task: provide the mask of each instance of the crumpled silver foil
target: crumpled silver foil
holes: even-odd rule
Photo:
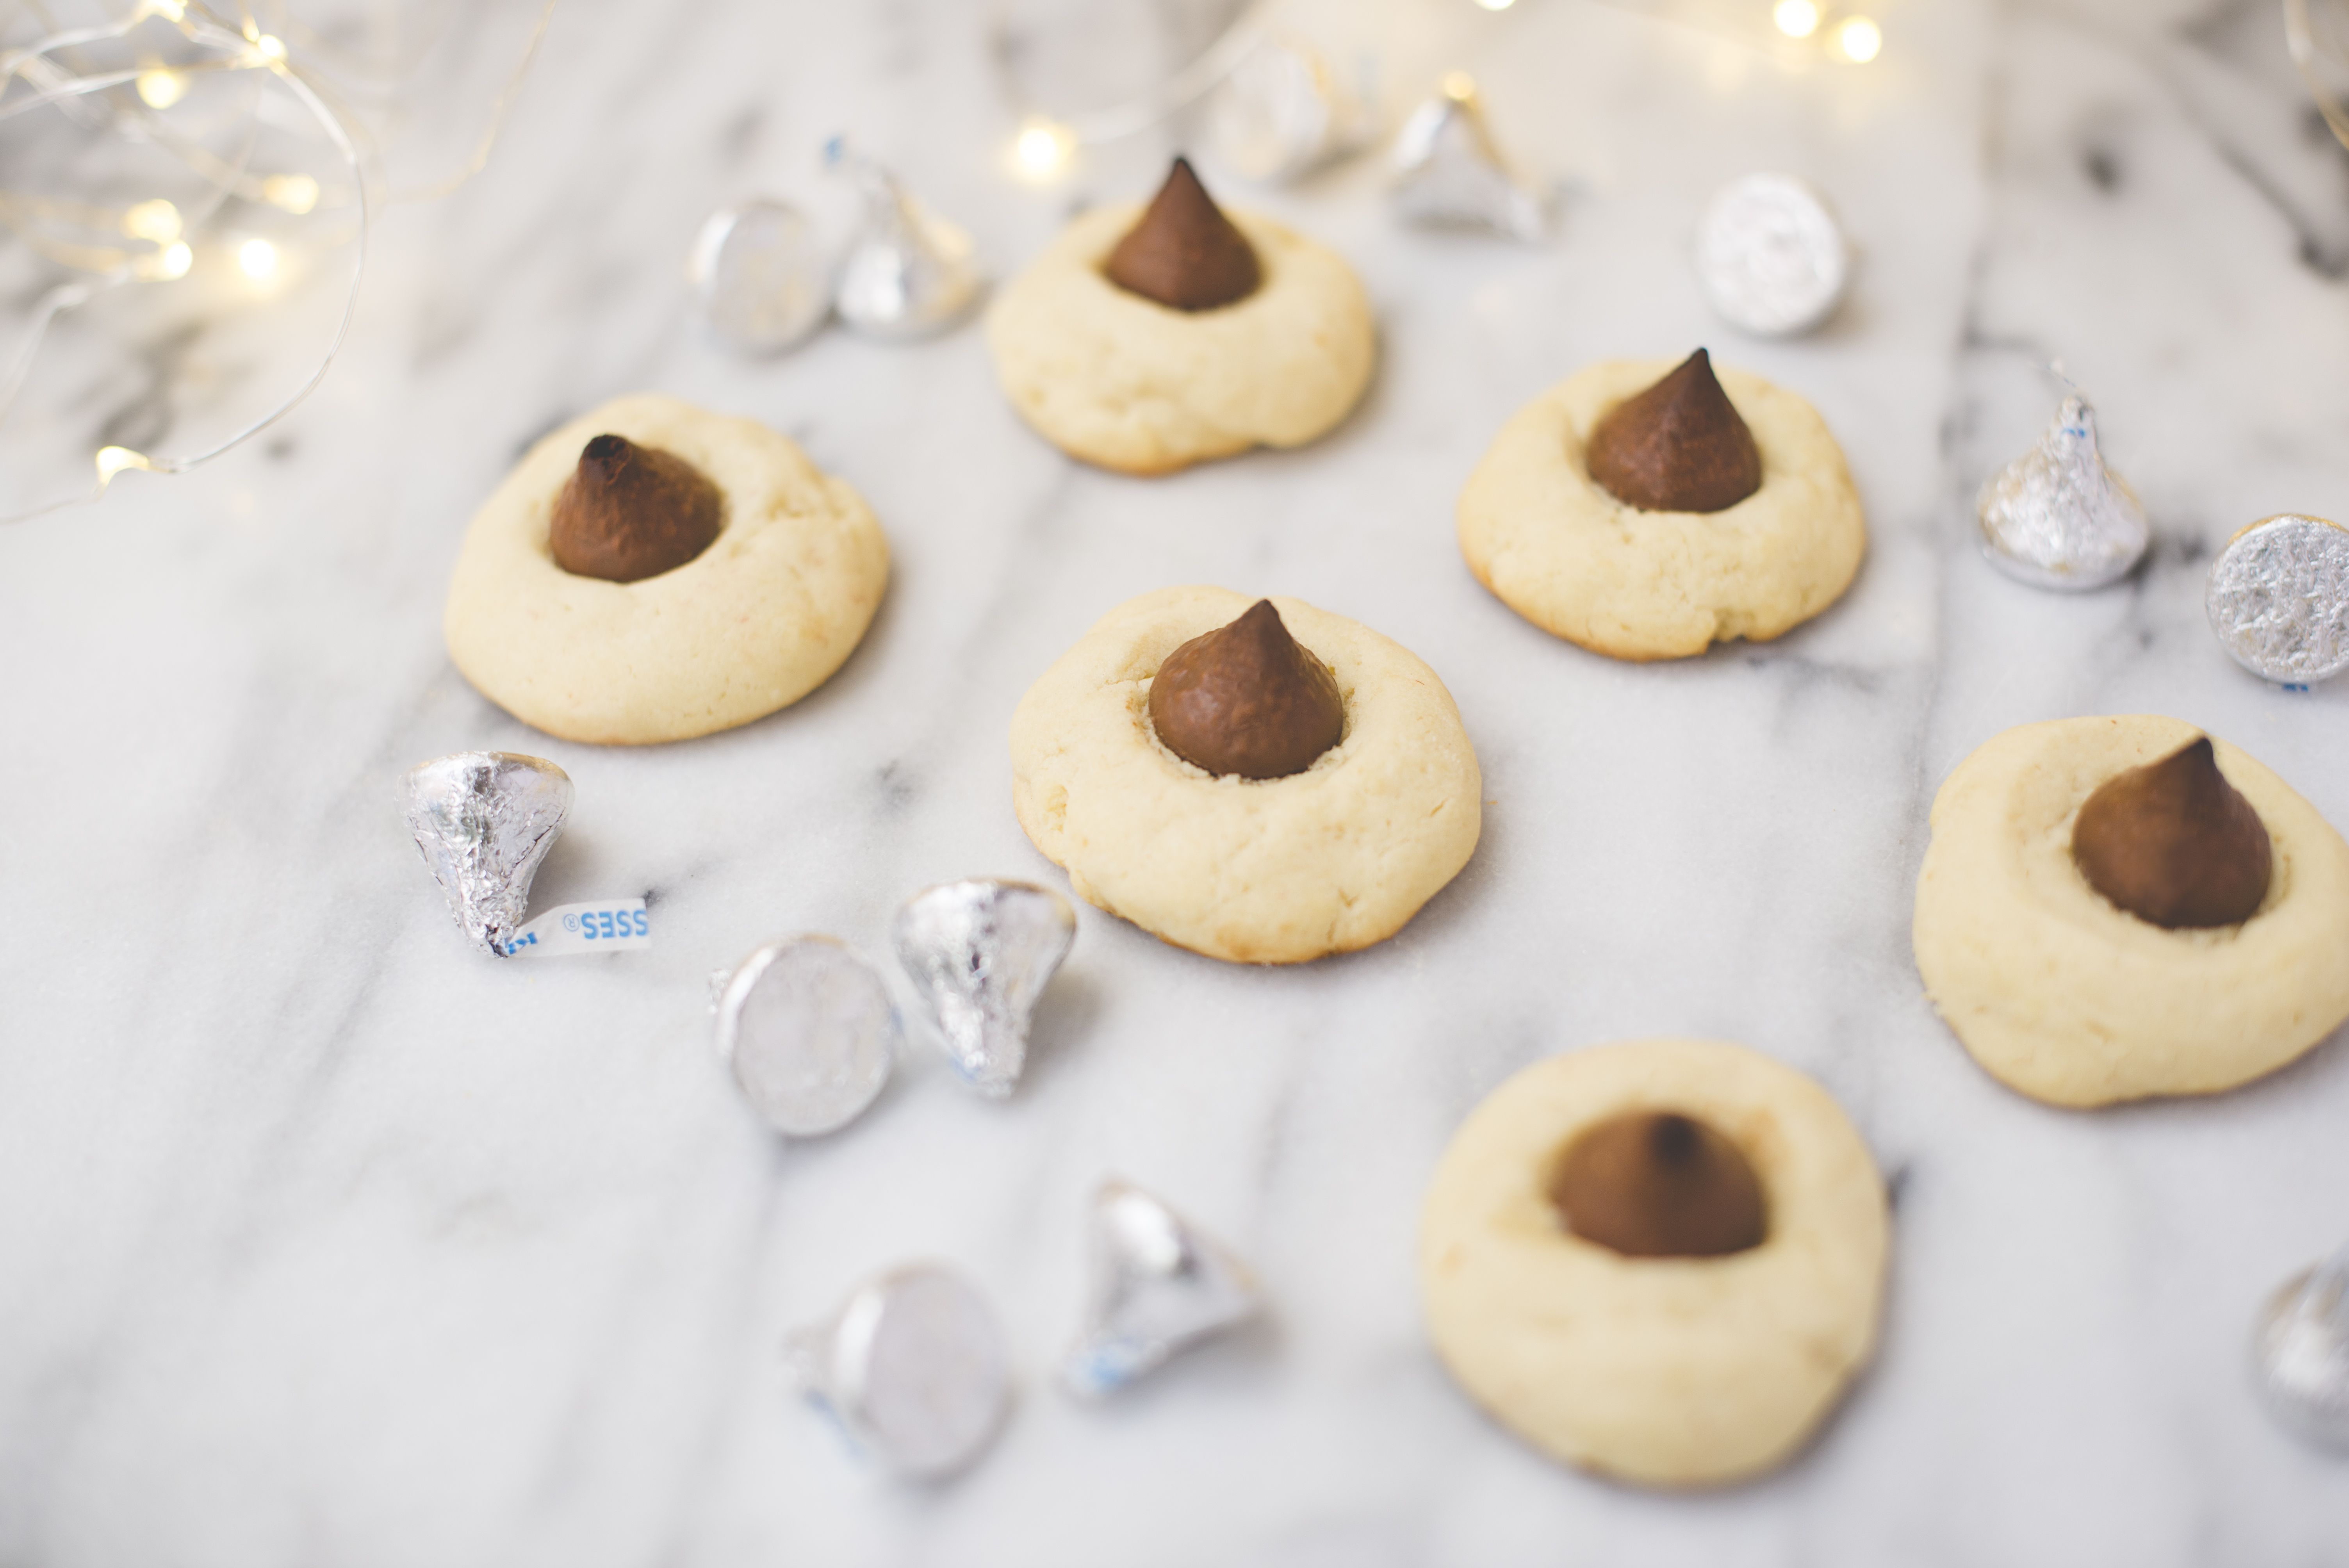
[[[1426,227],[1482,228],[1527,242],[1541,239],[1548,226],[1547,195],[1513,170],[1492,139],[1474,80],[1456,71],[1444,77],[1439,94],[1414,111],[1399,132],[1392,152],[1396,177],[1392,197],[1396,211],[1408,222]]]
[[[2254,1374],[2263,1399],[2279,1422],[2310,1442],[2349,1450],[2349,1247],[2344,1247],[2330,1258],[2296,1276],[2271,1297],[2261,1315],[2253,1342]]]
[[[779,201],[759,200],[719,211],[705,221],[690,253],[688,271],[703,321],[713,336],[740,352],[757,355],[779,353],[803,340],[820,325],[831,308],[830,259],[813,224],[797,208]]]
[[[1159,1367],[1179,1350],[1257,1315],[1265,1306],[1260,1288],[1247,1266],[1154,1196],[1129,1183],[1113,1179],[1104,1181],[1095,1195],[1092,1221],[1092,1288],[1083,1328],[1061,1369],[1065,1387],[1082,1398],[1099,1398],[1115,1392]]]
[[[967,1084],[993,1099],[1009,1095],[1024,1068],[1031,1012],[1050,979],[1070,951],[1077,931],[1073,908],[1060,893],[1026,882],[973,879],[928,889],[902,905],[893,926],[896,954],[937,1025],[953,1064]]]
[[[2148,524],[2135,493],[2102,461],[2094,409],[2075,394],[2066,397],[2058,414],[2034,448],[2013,461],[1984,485],[1978,497],[1978,514],[1985,555],[2005,574],[2035,586],[2071,591],[2089,591],[2118,580],[2134,568],[2150,543]]]
[[[1700,284],[1713,307],[1730,324],[1761,336],[1796,336],[1821,325],[1840,304],[1850,278],[1852,255],[1849,244],[1826,197],[1802,180],[1784,173],[1758,172],[1738,179],[1716,191],[1701,220],[1693,258]]]
[[[524,917],[534,873],[564,823],[574,793],[571,779],[552,761],[523,754],[476,751],[453,754],[419,764],[404,777],[405,818],[426,862],[447,896],[451,913],[471,942],[501,958]]]
[[[2212,566],[2206,593],[2206,613],[2218,639],[2242,667],[2273,682],[2304,686],[2349,670],[2349,529],[2320,518],[2285,513],[2248,526],[2230,540]]]
[[[791,1137],[812,1137],[836,1130],[861,1116],[881,1092],[891,1073],[899,1027],[885,981],[870,964],[830,936],[804,936],[761,945],[728,977],[715,997],[715,1044],[745,1098],[773,1128]]]
[[[1237,66],[1208,104],[1207,133],[1220,160],[1246,179],[1268,183],[1292,181],[1362,143],[1369,121],[1361,104],[1319,51],[1300,38],[1284,36],[1268,38]]]
[[[892,339],[916,338],[942,329],[961,317],[978,298],[985,282],[968,232],[930,212],[906,192],[893,174],[834,138],[825,145],[826,165],[854,181],[864,198],[864,229],[843,259],[834,292],[834,306],[847,325],[872,336]]]
[[[977,1289],[958,1273],[941,1264],[916,1264],[895,1269],[860,1285],[831,1321],[790,1334],[784,1347],[786,1368],[802,1393],[837,1420],[856,1445],[901,1477],[941,1480],[968,1467],[995,1438],[1009,1412],[1011,1383],[1008,1346],[996,1315]]]

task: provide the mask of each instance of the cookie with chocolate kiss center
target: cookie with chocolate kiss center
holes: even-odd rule
[[[1589,1128],[1570,1145],[1552,1173],[1547,1194],[1569,1233],[1625,1255],[1641,1257],[1707,1257],[1731,1254],[1760,1245],[1766,1234],[1766,1206],[1762,1187],[1750,1163],[1732,1140],[1697,1118],[1676,1112],[1639,1112],[1613,1118]]]
[[[2273,866],[2270,837],[2256,810],[2219,771],[2210,740],[2204,736],[2161,760],[2116,775],[2088,797],[2076,820],[2072,842],[2074,859],[2089,885],[2119,909],[2166,929],[2199,929],[2239,924],[2254,915],[2266,896]]]
[[[1260,263],[1247,240],[1212,201],[1185,159],[1177,157],[1166,180],[1137,223],[1118,242],[1104,265],[1105,275],[1117,286],[1177,310],[1197,312],[1232,304],[1256,292],[1261,282]]]
[[[698,557],[719,536],[721,516],[720,494],[714,484],[688,461],[658,449],[638,446],[619,436],[604,433],[585,443],[575,469],[554,500],[548,541],[555,563],[570,574],[629,583],[669,572]]]
[[[1762,482],[1761,458],[1751,432],[1713,373],[1707,350],[1700,348],[1662,379],[1609,411],[1593,432],[1585,451],[1589,478],[1619,500],[1643,511],[1706,513],[1725,510],[1756,492]]]
[[[1149,692],[1150,720],[1160,740],[1176,755],[1212,774],[1265,780],[1301,773],[1341,738],[1344,704],[1333,674],[1318,657],[1293,640],[1270,601],[1261,599],[1237,620],[1181,645],[1161,664]]]

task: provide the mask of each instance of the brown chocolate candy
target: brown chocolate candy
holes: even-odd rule
[[[553,506],[549,542],[555,562],[567,573],[630,583],[668,572],[696,558],[718,537],[721,502],[716,485],[689,463],[667,451],[635,444],[617,435],[604,434],[590,439]]]
[[[1573,1142],[1552,1172],[1547,1194],[1569,1233],[1626,1255],[1644,1257],[1725,1255],[1758,1246],[1766,1234],[1766,1208],[1762,1187],[1750,1163],[1733,1141],[1703,1121],[1677,1112],[1640,1112],[1618,1116],[1591,1127]]]
[[[2090,795],[2078,814],[2071,845],[2075,862],[2091,886],[2119,909],[2166,929],[2208,928],[2242,923],[2257,911],[2266,895],[2272,870],[2270,837],[2256,810],[2217,769],[2211,741],[2204,736],[2162,760],[2116,774]]]
[[[1178,157],[1161,188],[1136,225],[1123,237],[1108,257],[1104,270],[1110,281],[1123,289],[1174,309],[1195,313],[1231,304],[1254,293],[1262,281],[1259,263],[1247,240],[1211,200],[1185,159]]]
[[[1293,639],[1269,600],[1260,600],[1237,621],[1184,643],[1162,662],[1149,695],[1150,719],[1159,738],[1174,754],[1211,773],[1256,779],[1287,777],[1302,771],[1341,738],[1344,707],[1334,676],[1326,665]]]
[[[1608,492],[1632,507],[1647,511],[1707,513],[1725,510],[1756,492],[1762,481],[1761,458],[1750,430],[1714,377],[1706,350],[1700,348],[1661,380],[1609,411],[1592,433],[1586,453],[1588,476]]]

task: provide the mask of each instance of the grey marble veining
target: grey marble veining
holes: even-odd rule
[[[1383,359],[1365,407],[1321,444],[1142,483],[1071,466],[1018,424],[971,329],[905,348],[828,332],[784,360],[744,365],[696,337],[679,268],[706,211],[766,191],[844,227],[849,196],[818,169],[821,138],[845,130],[1012,268],[1081,204],[1147,190],[1181,127],[1099,151],[1061,187],[1022,186],[1002,161],[1015,116],[980,6],[944,0],[840,6],[565,1],[490,170],[445,201],[388,212],[349,348],[318,393],[269,436],[183,480],[127,475],[103,506],[0,531],[7,935],[0,944],[0,1563],[36,1564],[2349,1564],[2349,1472],[2269,1427],[2243,1374],[2250,1320],[2269,1289],[2349,1234],[2349,1055],[2341,1043],[2229,1098],[2075,1115],[2022,1101],[1975,1069],[1921,1000],[1907,916],[1933,789],[1971,747],[2016,722],[2149,708],[2212,727],[2349,824],[2349,682],[2287,695],[2237,670],[2200,623],[2202,573],[2235,527],[2277,511],[2349,511],[2349,164],[2298,97],[2268,0],[1887,5],[1879,62],[1796,71],[1698,30],[1574,0],[1298,6],[1339,48],[1378,51],[1390,123],[1449,66],[1476,73],[1505,144],[1568,189],[1559,237],[1538,249],[1399,230],[1367,159],[1253,200],[1348,253],[1379,309]],[[1026,685],[1104,609],[1134,593],[1191,580],[1299,595],[1397,636],[1448,681],[1486,769],[1485,837],[1467,872],[1392,943],[1288,973],[1219,966],[1087,910],[1010,1101],[977,1103],[918,1047],[864,1120],[834,1139],[781,1146],[739,1101],[709,1049],[703,976],[773,935],[826,930],[879,954],[906,894],[967,874],[1052,881],[1010,816],[1004,729]],[[1499,1434],[1444,1379],[1420,1335],[1411,1260],[1420,1189],[1464,1110],[1519,1065],[1609,1038],[1671,1031],[1733,1037],[1817,1074],[1849,1109],[1896,1188],[1895,1264],[1883,1356],[1818,1442],[1782,1475],[1716,1496],[1658,1497],[1557,1470]],[[802,705],[731,735],[640,752],[554,742],[482,703],[446,662],[439,607],[469,512],[530,438],[602,397],[647,387],[771,421],[869,497],[896,554],[889,596],[864,647]],[[1452,499],[1506,414],[1586,360],[1705,345],[1812,397],[1846,446],[1871,521],[1870,558],[1845,603],[1781,643],[1640,668],[1588,656],[1520,623],[1475,585],[1452,542]],[[950,1488],[905,1490],[857,1465],[788,1390],[779,1339],[878,1266],[928,1254],[966,1267],[1001,1306],[1027,1388],[997,1453]],[[550,756],[578,790],[533,902],[645,893],[656,945],[613,958],[496,965],[466,948],[399,827],[396,781],[418,759],[470,747]],[[1257,1265],[1274,1315],[1098,1409],[1046,1386],[1081,1310],[1086,1198],[1112,1172],[1158,1192]],[[2156,533],[2148,564],[2104,593],[2050,596],[2002,579],[1976,553],[1971,498],[2054,409],[2053,357],[2087,389]],[[1851,302],[1816,338],[1744,342],[1709,318],[1685,255],[1702,201],[1727,177],[1775,165],[1830,193],[1863,253]],[[92,420],[159,417],[133,387]]]

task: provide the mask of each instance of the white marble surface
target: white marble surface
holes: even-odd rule
[[[1920,998],[1906,917],[1932,789],[1961,756],[2005,726],[2056,716],[2158,709],[2228,736],[2349,824],[2349,683],[2288,696],[2239,673],[2200,624],[2200,575],[2217,542],[2277,510],[2349,511],[2349,166],[2296,96],[2270,0],[1888,3],[1878,64],[1795,71],[1697,30],[1567,0],[1398,0],[1320,23],[1365,29],[1396,106],[1454,64],[1480,74],[1506,140],[1570,182],[1562,235],[1544,250],[1397,231],[1367,162],[1259,200],[1350,255],[1378,303],[1384,364],[1361,412],[1319,446],[1143,483],[1072,467],[1016,422],[973,330],[906,349],[833,335],[773,365],[733,363],[688,330],[678,258],[706,210],[759,190],[844,211],[815,170],[818,139],[844,127],[1014,265],[1080,201],[1144,191],[1172,137],[1150,133],[1041,191],[1004,171],[1012,113],[974,4],[565,3],[491,170],[446,202],[389,213],[350,347],[320,392],[274,433],[186,480],[125,479],[102,506],[0,531],[5,939],[0,945],[0,1563],[33,1564],[2334,1564],[2349,1563],[2349,1467],[2292,1445],[2251,1401],[2243,1340],[2263,1292],[2349,1232],[2349,1055],[2341,1043],[2225,1099],[2068,1115],[2022,1101],[1975,1069]],[[982,1104],[917,1054],[864,1124],[788,1149],[756,1127],[709,1054],[702,977],[769,935],[812,928],[876,947],[901,897],[956,874],[1050,875],[1010,815],[1003,733],[1025,685],[1105,607],[1189,580],[1299,594],[1400,638],[1452,685],[1487,773],[1486,836],[1467,872],[1389,944],[1288,973],[1222,967],[1089,912],[1018,1097]],[[1501,1435],[1451,1387],[1420,1336],[1411,1261],[1420,1189],[1466,1108],[1520,1064],[1611,1038],[1671,1031],[1733,1037],[1817,1074],[1849,1109],[1895,1183],[1897,1246],[1883,1354],[1820,1441],[1781,1475],[1719,1496],[1655,1496],[1557,1470]],[[643,387],[771,420],[872,499],[897,552],[890,596],[863,651],[802,706],[729,736],[637,753],[549,741],[477,698],[442,654],[439,602],[469,511],[532,436],[605,396]],[[1588,656],[1519,623],[1473,583],[1452,544],[1450,502],[1491,432],[1522,399],[1595,356],[1680,353],[1700,341],[1810,396],[1845,441],[1871,521],[1871,557],[1847,602],[1780,644],[1644,669]],[[875,1265],[922,1254],[957,1261],[1001,1304],[1028,1386],[999,1450],[957,1485],[911,1491],[874,1479],[784,1387],[777,1342]],[[607,959],[499,965],[461,944],[396,819],[394,781],[415,760],[469,746],[540,751],[571,770],[579,801],[538,900],[646,892],[657,944]],[[1272,1327],[1201,1353],[1113,1408],[1074,1408],[1042,1381],[1077,1313],[1083,1198],[1112,1171],[1159,1190],[1257,1260],[1278,1306]],[[2038,363],[2059,355],[2100,406],[2112,455],[2150,502],[2156,556],[2124,587],[2072,600],[2008,583],[1972,553],[1970,496],[2054,407]],[[1740,342],[1708,319],[1682,258],[1703,196],[1751,166],[1804,171],[1834,193],[1867,254],[1855,299],[1831,331],[1790,346]]]

